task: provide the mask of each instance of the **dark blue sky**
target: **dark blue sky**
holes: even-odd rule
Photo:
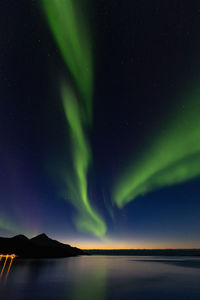
[[[130,247],[199,247],[200,213],[199,188],[199,179],[158,190],[137,198],[119,210],[112,202],[111,196],[116,179],[127,162],[127,157],[139,154],[145,142],[154,138],[154,132],[171,110],[175,97],[185,86],[189,86],[199,75],[199,51],[200,5],[196,0],[192,4],[187,1],[143,1],[99,0],[91,4],[89,19],[92,28],[95,60],[94,122],[90,135],[90,140],[93,157],[93,162],[88,175],[88,189],[93,203],[105,220],[107,227],[107,241],[100,241],[106,245],[122,245]],[[4,236],[22,233],[32,236],[38,233],[45,232],[51,236],[67,242],[82,245],[97,243],[97,239],[91,235],[78,232],[73,222],[73,217],[76,213],[75,209],[65,201],[62,192],[62,184],[57,173],[60,165],[66,165],[70,160],[69,142],[66,132],[66,122],[56,86],[56,74],[58,70],[65,70],[64,64],[41,11],[38,1],[12,0],[0,2],[0,26],[1,30],[0,49],[0,88],[1,92],[0,127],[1,140],[0,155],[0,195],[1,199],[0,234]]]

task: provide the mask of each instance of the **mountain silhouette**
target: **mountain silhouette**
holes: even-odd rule
[[[48,258],[65,257],[82,255],[86,254],[81,249],[59,242],[48,237],[46,234],[42,233],[42,234],[30,239],[23,235],[19,235],[9,238],[0,237],[0,254],[16,254],[20,258]]]

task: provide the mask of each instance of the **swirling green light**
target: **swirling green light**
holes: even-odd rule
[[[63,59],[70,71],[76,83],[81,95],[82,99],[84,102],[83,108],[85,109],[85,122],[90,122],[92,117],[92,105],[93,83],[93,73],[92,50],[87,26],[83,15],[77,8],[84,3],[79,0],[76,1],[72,0],[43,0],[44,10],[49,24],[55,40],[58,46]]]
[[[196,89],[194,93],[187,96],[185,100],[180,103],[172,120],[167,122],[160,132],[150,146],[146,148],[143,154],[139,157],[138,161],[133,160],[129,168],[119,179],[114,190],[114,202],[120,207],[133,200],[139,195],[143,195],[151,191],[161,187],[177,184],[194,178],[200,175],[200,94],[200,90]]]
[[[72,202],[80,213],[76,219],[76,224],[79,230],[83,231],[87,231],[91,232],[97,236],[104,236],[106,229],[104,222],[91,206],[88,198],[87,187],[87,173],[88,169],[91,159],[91,155],[90,150],[83,128],[81,121],[81,114],[79,106],[76,97],[71,88],[64,85],[62,89],[62,96],[65,114],[69,124],[70,128],[71,143],[72,147],[73,155],[73,163],[75,171],[76,176],[76,191],[72,186],[71,191],[73,195]]]
[[[86,132],[92,120],[92,105],[93,83],[93,69],[91,45],[88,30],[82,14],[76,10],[81,1],[63,0],[43,0],[44,8],[47,18],[49,24],[61,54],[66,65],[70,71],[72,76],[73,86],[65,83],[61,85],[61,95],[65,114],[69,128],[73,166],[74,170],[71,173],[72,181],[69,174],[66,174],[66,184],[71,194],[70,200],[77,210],[78,214],[75,220],[76,225],[79,230],[93,233],[97,236],[104,236],[106,231],[106,226],[103,220],[97,212],[92,207],[89,201],[87,187],[88,189],[87,176],[88,170],[91,159],[91,153],[89,144],[86,138]]]

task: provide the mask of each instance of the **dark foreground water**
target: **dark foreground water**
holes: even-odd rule
[[[83,256],[74,258],[38,260],[14,260],[7,278],[6,277],[7,265],[0,281],[0,299],[26,300],[49,299],[59,300],[62,299],[71,299],[75,300],[84,299],[96,300],[113,299],[135,299],[133,300],[150,299],[160,300],[169,299],[188,299],[186,300],[200,299],[200,259],[193,257],[188,258],[180,257],[173,258],[167,257],[146,257],[124,256]],[[1,269],[3,264],[1,261]]]

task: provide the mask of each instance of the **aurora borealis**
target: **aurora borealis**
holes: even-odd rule
[[[199,136],[200,128],[199,51],[200,47],[199,30],[199,15],[200,5],[177,0],[171,4],[167,1],[161,2],[123,3],[119,1],[63,0],[19,1],[18,5],[13,0],[1,5],[1,26],[4,30],[0,47],[1,79],[1,157],[0,190],[2,202],[0,218],[0,235],[12,235],[20,232],[30,236],[43,232],[72,244],[97,245],[104,244],[108,247],[141,247],[177,247],[199,246],[200,212],[199,192],[200,168],[200,145]]]
[[[105,227],[104,223],[98,215],[92,208],[89,202],[87,191],[87,173],[88,167],[90,160],[90,152],[82,127],[79,109],[76,98],[72,91],[63,87],[63,98],[65,113],[67,117],[70,128],[71,134],[72,143],[72,147],[74,154],[74,165],[76,173],[77,181],[78,185],[78,189],[76,190],[76,186],[73,186],[73,181],[71,184],[73,187],[71,193],[72,193],[72,197],[71,201],[76,207],[80,214],[76,221],[78,229],[81,231],[88,231],[98,236],[101,236],[105,234]]]
[[[92,47],[87,26],[86,16],[81,11],[81,6],[83,5],[80,0],[76,3],[72,0],[64,0],[58,1],[54,0],[50,1],[42,0],[44,9],[55,39],[59,48],[64,61],[71,73],[78,87],[82,100],[84,103],[83,107],[85,116],[85,121],[91,120],[92,108],[93,84],[93,66]],[[85,5],[88,4],[86,0]],[[78,9],[75,7],[78,6]]]
[[[164,186],[168,186],[181,183],[185,181],[190,180],[200,175],[200,142],[199,138],[200,126],[200,120],[199,116],[200,110],[200,90],[197,88],[180,101],[182,104],[175,111],[173,120],[166,122],[160,130],[152,144],[147,145],[148,153],[140,156],[138,161],[132,162],[128,172],[118,182],[114,198],[118,206],[120,207],[133,200],[139,195],[143,195],[153,190]]]
[[[72,87],[66,87],[66,83],[62,83],[61,92],[61,96],[63,103],[65,114],[68,121],[72,146],[72,154],[74,163],[75,177],[75,182],[71,181],[69,175],[66,183],[71,193],[71,202],[77,209],[80,215],[76,216],[76,225],[80,231],[88,231],[98,236],[105,235],[106,228],[104,222],[91,206],[88,198],[87,185],[87,174],[91,156],[89,144],[86,139],[86,135],[84,130],[87,124],[91,122],[92,105],[91,101],[93,88],[92,84],[93,80],[92,75],[92,56],[90,53],[90,46],[89,39],[84,31],[84,24],[80,24],[80,18],[83,19],[82,14],[77,14],[75,10],[75,3],[71,0],[66,0],[56,1],[44,1],[44,5],[47,16],[49,22],[62,55],[67,66],[70,70],[75,82],[82,101],[79,103]]]

